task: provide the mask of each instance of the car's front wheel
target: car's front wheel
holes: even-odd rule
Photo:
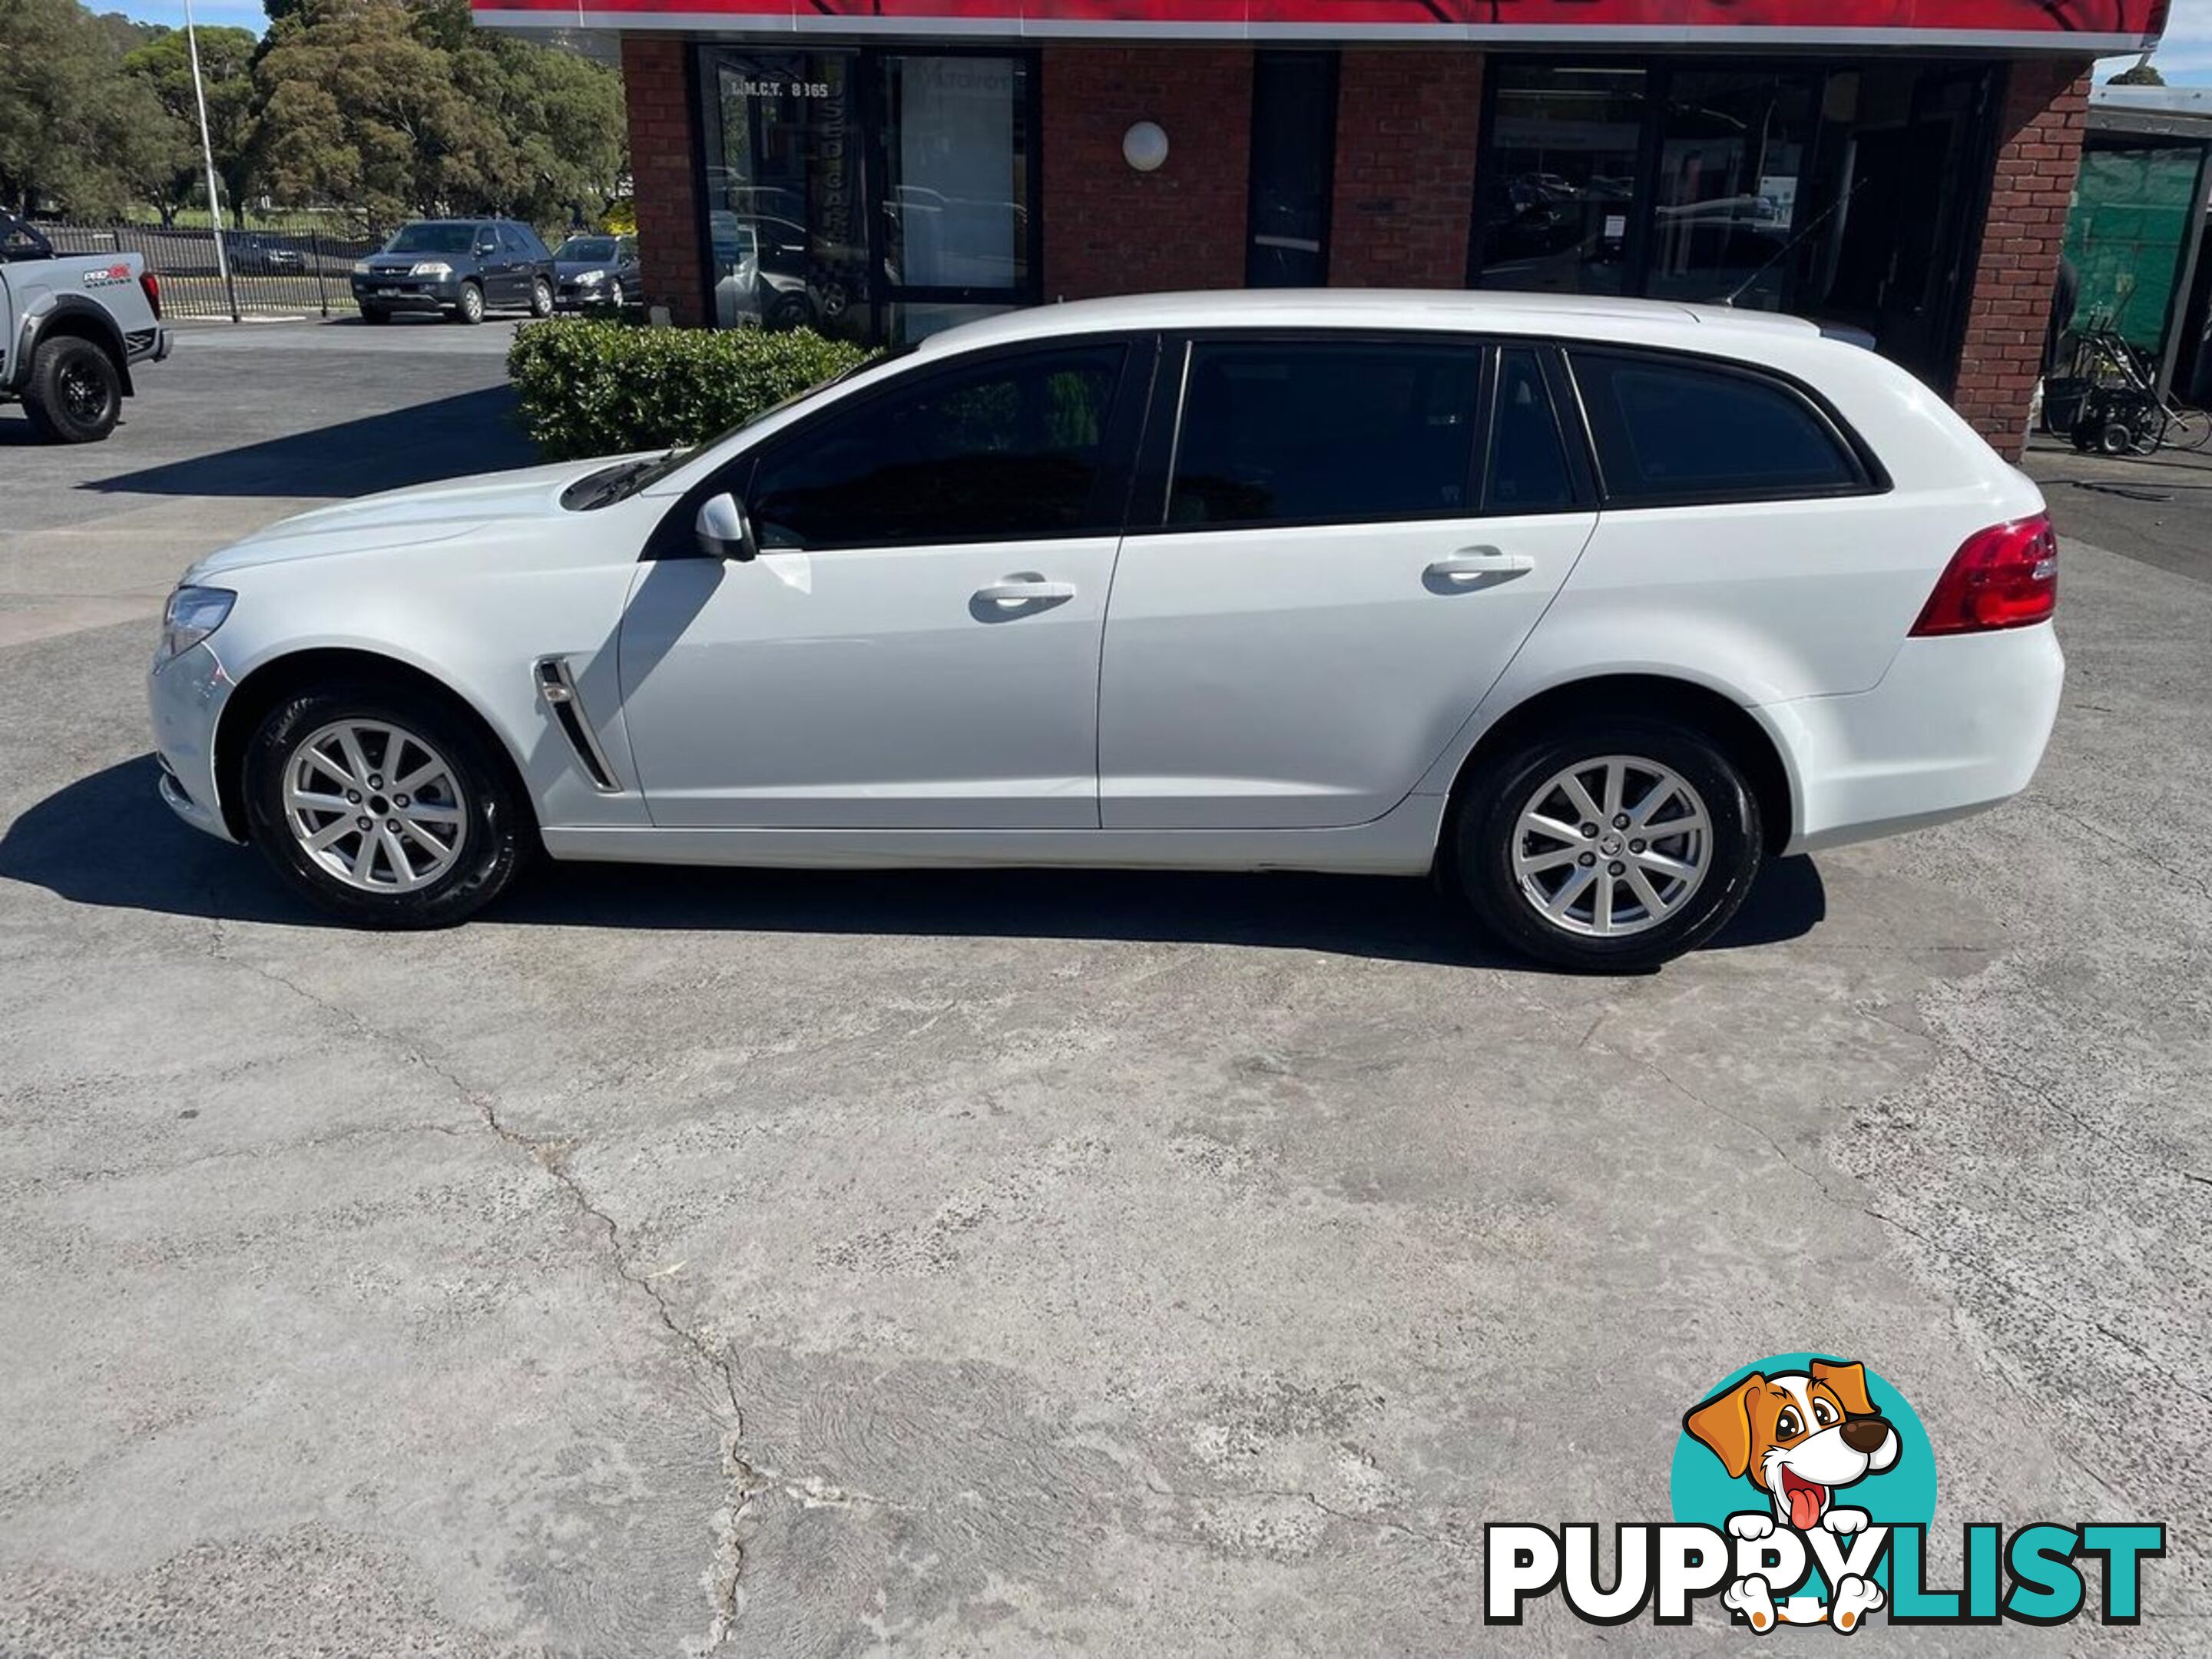
[[[1747,894],[1761,861],[1762,834],[1756,797],[1735,758],[1705,734],[1685,726],[1626,717],[1589,718],[1511,746],[1469,777],[1458,815],[1453,870],[1462,891],[1479,918],[1499,938],[1537,960],[1578,971],[1620,972],[1650,969],[1705,944],[1732,917]]]
[[[626,298],[623,285],[617,280],[611,283],[607,292],[607,302],[611,308],[619,312],[624,305]]]
[[[252,840],[289,885],[321,908],[356,925],[392,928],[432,928],[459,921],[495,899],[524,863],[534,838],[510,770],[473,720],[442,700],[402,688],[365,684],[304,692],[283,700],[264,717],[245,754],[244,795]]]
[[[456,321],[467,325],[477,325],[483,323],[485,313],[485,302],[481,288],[472,282],[465,282],[462,286],[454,314]]]

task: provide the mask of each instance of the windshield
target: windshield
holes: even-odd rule
[[[629,463],[605,473],[591,475],[563,492],[562,505],[574,510],[587,510],[635,495],[685,465],[700,454],[723,443],[747,429],[819,395],[825,391],[900,361],[918,349],[912,343],[867,359],[752,416],[720,434],[693,446],[675,449],[645,463]]]
[[[473,248],[475,227],[469,224],[438,223],[416,223],[401,228],[386,244],[384,252],[397,253],[467,253]]]
[[[561,260],[599,262],[609,260],[615,257],[615,240],[611,237],[573,237],[562,243],[556,257]]]

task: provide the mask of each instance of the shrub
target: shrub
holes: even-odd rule
[[[693,443],[713,435],[866,359],[863,349],[807,331],[769,333],[752,329],[720,331],[645,327],[616,320],[555,319],[520,325],[507,357],[508,374],[517,390],[525,428],[548,459],[568,459]]]

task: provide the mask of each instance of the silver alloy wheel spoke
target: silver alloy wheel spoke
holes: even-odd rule
[[[1583,760],[1553,775],[1527,798],[1516,819],[1510,851],[1513,873],[1525,899],[1550,923],[1578,936],[1626,938],[1656,927],[1680,911],[1701,886],[1713,859],[1712,823],[1695,787],[1674,770],[1647,757],[1615,754]]]
[[[319,729],[295,748],[286,765],[282,794],[288,825],[301,851],[327,876],[356,890],[383,895],[412,891],[439,880],[454,867],[467,836],[467,807],[458,775],[441,754],[418,735],[385,722],[342,720]]]

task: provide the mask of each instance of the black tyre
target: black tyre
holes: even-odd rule
[[[93,442],[107,437],[119,420],[122,395],[121,376],[108,353],[89,341],[74,336],[57,336],[43,341],[36,349],[21,400],[33,426],[43,437],[65,443]]]
[[[1452,874],[1475,915],[1499,939],[1539,961],[1580,972],[1630,972],[1654,968],[1703,944],[1727,923],[1746,897],[1760,866],[1764,842],[1756,797],[1728,750],[1693,728],[1650,719],[1587,717],[1503,751],[1467,780],[1457,810]]]
[[[484,321],[485,304],[481,288],[472,281],[463,284],[453,318],[455,321],[465,325],[477,325]]]
[[[2110,457],[2117,457],[2129,453],[2134,445],[2135,436],[2133,430],[2126,422],[2117,420],[2107,420],[2096,432],[2096,448],[2099,453]]]
[[[526,860],[536,837],[510,769],[474,720],[442,699],[401,687],[364,684],[334,686],[289,697],[269,712],[250,740],[244,760],[243,794],[251,839],[286,883],[313,904],[356,926],[385,928],[431,928],[458,923],[495,898]]]
[[[544,319],[552,315],[555,303],[552,288],[543,277],[535,280],[532,286],[529,307],[532,317]]]
[[[362,321],[371,325],[381,325],[390,324],[392,313],[386,310],[363,307],[361,312]]]

